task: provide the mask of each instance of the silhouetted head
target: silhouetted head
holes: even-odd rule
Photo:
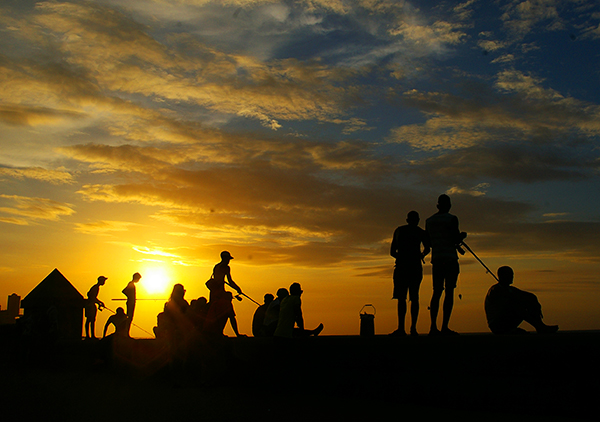
[[[116,314],[119,315],[125,315],[125,312],[123,308],[122,307],[118,307],[116,310]]]
[[[418,225],[420,220],[420,218],[418,212],[414,211],[410,211],[407,215],[407,219],[406,220],[409,225]]]
[[[186,290],[185,290],[183,285],[178,283],[173,286],[173,289],[171,295],[171,299],[179,298],[183,298],[185,294]]]
[[[224,261],[228,261],[235,258],[229,253],[231,252],[226,251],[222,251],[220,254],[221,260]]]
[[[500,283],[504,285],[508,285],[512,284],[514,277],[514,272],[512,268],[508,266],[501,266],[497,271],[498,278]]]
[[[98,284],[100,285],[104,285],[106,280],[107,280],[107,277],[103,276],[99,276],[97,280],[98,280]]]
[[[268,293],[264,295],[264,303],[268,305],[270,303],[274,300],[274,296],[272,294]]]
[[[197,299],[197,303],[202,305],[206,305],[208,302],[207,298],[202,296]]]
[[[138,282],[142,277],[140,273],[137,272],[133,274],[132,279],[134,282]]]
[[[303,292],[299,283],[296,282],[291,285],[289,291],[291,296],[292,295],[300,296]]]
[[[438,197],[438,200],[437,207],[440,212],[447,212],[450,210],[451,206],[451,201],[449,196],[445,194],[443,194]]]
[[[281,288],[279,289],[278,289],[276,294],[278,299],[281,301],[282,300],[286,297],[289,296],[289,293],[287,289],[285,288]]]

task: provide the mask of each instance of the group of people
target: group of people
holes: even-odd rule
[[[202,296],[189,302],[185,298],[186,290],[182,284],[175,284],[163,311],[158,314],[154,334],[157,339],[163,339],[174,345],[180,345],[185,342],[192,336],[200,334],[205,338],[221,337],[228,321],[236,336],[245,337],[239,330],[233,304],[234,295],[225,289],[226,284],[237,292],[236,298],[243,294],[242,290],[233,280],[229,264],[233,257],[227,250],[220,253],[221,261],[214,266],[212,275],[206,284],[209,290],[209,300]],[[258,307],[253,318],[253,335],[257,337],[270,337],[287,338],[317,335],[323,330],[323,324],[312,330],[305,329],[300,298],[303,292],[299,283],[293,283],[289,289],[281,288],[277,292],[277,299],[271,294],[266,294],[264,304]],[[142,277],[139,273],[135,273],[123,292],[127,298],[127,311],[120,307],[108,319],[104,328],[103,339],[110,327],[114,325],[115,335],[128,337],[134,314],[136,299],[136,285]],[[85,322],[86,338],[95,338],[95,321],[98,310],[106,307],[98,298],[99,288],[105,284],[107,277],[100,276],[97,283],[89,290],[85,308],[86,324]]]
[[[457,332],[448,328],[454,304],[454,295],[460,271],[458,253],[465,254],[461,246],[468,233],[459,231],[459,221],[457,217],[449,213],[452,205],[449,195],[439,195],[437,204],[438,212],[426,220],[425,229],[419,227],[420,218],[418,212],[410,211],[407,216],[407,224],[399,227],[394,232],[391,244],[390,255],[395,258],[393,299],[398,299],[398,328],[390,335],[397,336],[406,336],[405,325],[405,318],[407,310],[407,294],[411,304],[410,312],[411,316],[410,335],[418,337],[417,324],[419,312],[419,291],[423,276],[423,268],[424,258],[431,252],[433,292],[429,307],[431,321],[429,335],[441,335],[456,336]],[[524,321],[529,322],[539,333],[552,333],[558,331],[558,326],[545,324],[542,320],[541,306],[536,296],[511,286],[514,276],[512,268],[504,266],[498,269],[498,283],[490,288],[486,296],[484,305],[489,328],[495,334],[508,334],[525,332],[518,326]],[[440,301],[444,290],[445,294],[442,310],[442,322],[439,330],[437,324]]]
[[[122,292],[126,297],[126,311],[121,307],[117,308],[113,315],[108,318],[105,324],[103,332],[104,339],[111,324],[114,328],[114,334],[118,336],[128,336],[131,328],[137,298],[136,293],[136,285],[142,277],[138,272],[133,274],[132,279],[123,290]],[[104,276],[99,276],[96,283],[88,291],[84,306],[86,339],[96,339],[95,332],[95,325],[98,309],[108,309],[102,301],[98,297],[100,287],[103,286],[108,278]]]
[[[405,224],[394,231],[389,254],[395,258],[393,299],[397,299],[398,328],[390,335],[406,337],[405,322],[407,310],[407,295],[410,302],[410,335],[418,337],[417,324],[419,313],[419,291],[423,276],[424,258],[431,253],[433,291],[429,307],[431,321],[429,335],[454,336],[459,334],[448,327],[454,304],[454,295],[460,271],[458,253],[465,254],[461,246],[468,233],[460,231],[458,218],[449,213],[452,205],[449,195],[439,195],[437,204],[438,212],[426,220],[425,229],[419,227],[420,218],[417,211],[409,211]],[[177,342],[183,339],[189,332],[200,332],[208,336],[221,337],[228,321],[237,337],[245,337],[239,331],[232,298],[245,294],[232,278],[229,264],[233,257],[227,250],[220,253],[221,261],[214,266],[212,276],[206,283],[210,293],[208,301],[204,296],[187,303],[183,284],[176,284],[164,309],[157,317],[157,326],[153,328],[155,336]],[[512,268],[504,266],[498,269],[498,283],[490,288],[485,299],[485,310],[489,329],[496,334],[518,333],[524,331],[518,327],[524,321],[529,323],[540,333],[557,332],[558,326],[545,324],[542,319],[541,306],[535,295],[512,286],[514,275]],[[304,326],[301,301],[302,290],[299,283],[293,283],[288,289],[280,287],[275,297],[270,293],[264,294],[264,303],[258,307],[253,316],[252,332],[255,337],[269,337],[284,338],[318,336],[323,329],[323,323],[313,330],[307,330]],[[136,304],[136,285],[142,277],[136,272],[123,291],[126,298],[126,311],[121,307],[108,319],[104,328],[103,337],[107,334],[108,329],[112,324],[117,335],[129,336]],[[98,308],[105,308],[104,303],[98,299],[99,290],[108,278],[100,275],[96,284],[89,289],[85,307],[85,324],[86,338],[95,338],[95,321]],[[438,319],[441,297],[444,292],[441,326],[438,330]],[[237,292],[236,296],[224,288],[226,284]]]

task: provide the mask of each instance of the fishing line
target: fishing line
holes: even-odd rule
[[[153,338],[154,338],[154,334],[151,333],[134,323],[132,321],[131,325],[132,325],[149,335]],[[116,314],[117,313],[113,310],[105,306],[102,307],[105,309],[106,309],[114,314]]]

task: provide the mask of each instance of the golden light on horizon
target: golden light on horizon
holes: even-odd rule
[[[139,271],[142,275],[142,279],[139,281],[142,288],[148,295],[152,296],[163,295],[165,298],[172,286],[172,274],[163,264],[153,263],[154,264],[145,266]]]

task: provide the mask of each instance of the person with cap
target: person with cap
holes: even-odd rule
[[[238,294],[242,294],[242,290],[233,280],[231,276],[231,271],[229,264],[233,257],[228,251],[222,251],[220,255],[221,261],[214,266],[211,279],[207,282],[207,286],[210,290],[209,303],[221,296],[224,296],[225,292],[225,288],[224,287],[226,283],[238,292]]]
[[[98,307],[101,311],[105,306],[104,304],[98,297],[100,287],[104,285],[108,277],[102,276],[97,277],[97,283],[90,288],[87,294],[87,298],[85,304],[85,311],[86,323],[85,321],[86,340],[96,339],[95,332],[95,324]]]

